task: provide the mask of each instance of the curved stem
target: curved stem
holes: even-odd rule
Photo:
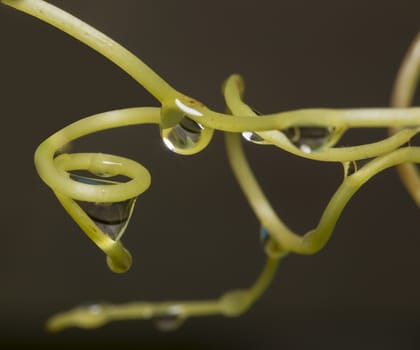
[[[42,180],[55,191],[61,193],[78,200],[104,202],[111,202],[134,197],[145,190],[150,184],[150,178],[136,162],[118,157],[110,160],[113,156],[96,155],[92,154],[89,159],[85,158],[86,166],[105,166],[104,172],[118,172],[125,171],[127,176],[134,179],[118,186],[98,185],[94,186],[82,183],[78,183],[69,178],[67,174],[55,166],[55,152],[68,143],[80,137],[103,130],[124,126],[151,123],[159,123],[160,108],[141,108],[131,108],[101,113],[78,121],[55,133],[40,144],[35,153],[35,166]],[[64,161],[75,162],[74,155],[69,155]]]
[[[391,98],[391,106],[398,108],[405,107],[410,105],[414,95],[420,74],[420,33],[419,33],[407,53],[399,70]],[[420,175],[417,166],[413,164],[407,163],[405,164],[397,165],[397,170],[404,185],[418,206],[420,206]],[[398,132],[400,128],[390,128],[389,130],[390,134],[394,134]]]
[[[411,104],[420,74],[420,33],[418,33],[405,56],[400,68],[395,82],[391,99],[391,106],[398,108],[403,108],[408,106]]]
[[[361,159],[371,158],[391,151],[406,143],[420,131],[420,128],[401,129],[398,133],[378,142],[358,146],[344,147],[328,147],[312,152],[305,152],[293,145],[283,132],[275,130],[258,132],[258,134],[264,141],[263,145],[273,145],[282,149],[288,152],[304,158],[321,161],[336,162],[336,161],[343,162]],[[242,97],[244,90],[244,83],[241,77],[237,75],[231,75],[224,84],[224,92],[229,109],[236,112],[234,114],[243,114],[253,116],[258,116],[250,107],[243,102]],[[341,129],[339,137],[346,131]],[[339,140],[335,137],[334,144]]]
[[[290,111],[253,118],[255,114],[242,100],[243,83],[237,75],[227,81],[224,91],[227,104],[233,115],[214,112],[197,101],[179,93],[142,61],[126,49],[102,33],[62,10],[41,0],[0,0],[1,2],[38,18],[58,28],[89,46],[113,62],[136,80],[162,103],[162,108],[134,108],[102,113],[76,122],[54,134],[40,145],[35,154],[35,164],[40,176],[55,193],[65,208],[97,246],[107,254],[110,267],[117,272],[126,271],[131,264],[131,257],[119,241],[110,239],[99,229],[75,201],[112,202],[136,197],[150,186],[150,173],[139,164],[126,158],[103,154],[65,154],[57,156],[57,151],[72,140],[100,130],[129,125],[148,123],[156,123],[165,128],[175,127],[184,118],[191,118],[201,127],[226,131],[226,148],[231,167],[246,197],[263,227],[267,229],[275,245],[272,250],[267,250],[268,260],[260,275],[250,288],[225,292],[219,299],[206,301],[180,301],[156,303],[137,302],[120,305],[102,304],[84,308],[79,308],[54,316],[48,323],[49,330],[57,330],[70,326],[97,327],[111,320],[141,318],[177,317],[181,320],[194,316],[221,314],[228,316],[236,316],[242,314],[257,300],[270,284],[280,260],[289,252],[312,254],[322,249],[329,239],[342,212],[349,201],[359,188],[375,175],[387,168],[398,165],[404,182],[420,206],[420,180],[417,170],[412,164],[399,165],[406,162],[420,163],[420,147],[409,147],[396,149],[411,139],[419,131],[420,119],[420,108],[406,108],[412,99],[420,71],[420,35],[417,39],[401,68],[392,99],[393,108],[347,109],[309,109]],[[276,214],[259,185],[245,157],[239,133],[245,131],[255,131],[267,141],[296,155],[322,161],[346,161],[378,156],[352,175],[345,178],[326,207],[316,228],[300,236],[291,231]],[[335,128],[341,132],[335,135],[334,143],[346,129],[357,127],[391,127],[392,136],[376,143],[338,149],[327,147],[319,152],[307,154],[296,149],[280,130],[296,126]],[[131,180],[111,186],[100,183],[94,185],[76,181],[70,177],[69,171],[81,169],[99,173],[126,175]],[[206,147],[214,131],[210,130],[202,148]],[[401,131],[401,127],[416,127]]]
[[[247,310],[264,292],[268,287],[273,278],[277,268],[279,260],[278,258],[268,258],[266,263],[255,283],[248,289],[229,291],[223,294],[219,299],[198,301],[183,301],[147,302],[133,302],[122,304],[95,304],[84,307],[78,307],[68,311],[55,315],[48,320],[46,328],[50,331],[59,331],[69,327],[94,328],[102,326],[110,321],[119,320],[144,319],[156,319],[168,317],[174,317],[174,321],[183,321],[190,317],[209,316],[213,315],[238,316]]]
[[[43,180],[54,192],[65,209],[87,235],[107,256],[107,261],[111,270],[119,273],[127,271],[131,265],[132,259],[130,254],[123,246],[119,239],[112,239],[96,225],[75,200],[91,202],[116,202],[135,198],[149,187],[151,182],[151,177],[147,169],[135,162],[126,158],[103,154],[64,154],[56,156],[57,151],[71,141],[94,132],[117,127],[147,123],[158,123],[160,116],[160,108],[131,108],[102,113],[80,120],[66,127],[52,135],[39,146],[35,153],[35,165],[40,176]],[[130,180],[126,182],[116,183],[111,186],[105,183],[93,184],[74,181],[68,171],[72,170],[87,170],[93,173],[127,176]]]
[[[280,250],[304,254],[312,254],[320,250],[327,243],[344,208],[348,202],[361,186],[379,172],[389,167],[409,161],[420,162],[420,148],[414,147],[400,149],[378,157],[368,163],[354,174],[345,178],[342,184],[337,190],[326,207],[316,228],[306,233],[302,238],[289,229],[277,215],[259,185],[247,161],[242,147],[240,134],[226,133],[226,145],[228,158],[234,174],[241,188],[262,226],[266,228],[271,236],[276,242]],[[243,91],[243,85],[237,83],[225,86],[225,98],[230,110],[235,114],[246,107],[238,97]],[[261,118],[248,118],[252,120]]]
[[[225,133],[226,150],[231,168],[243,192],[262,226],[267,229],[269,233],[273,236],[281,247],[286,250],[291,250],[292,247],[296,247],[300,245],[300,238],[292,232],[282,220],[278,217],[261,188],[247,161],[242,147],[240,134]]]
[[[35,17],[54,26],[90,47],[109,59],[137,81],[157,99],[161,102],[176,91],[170,85],[141,60],[119,44],[101,32],[75,17],[64,11],[42,0],[0,0],[5,4]]]
[[[253,115],[248,114],[230,115],[218,113],[208,110],[200,110],[204,114],[199,117],[192,115],[190,117],[204,126],[217,130],[230,132],[259,131],[264,131],[280,129],[285,129],[296,126],[334,127],[338,129],[359,128],[371,128],[395,126],[413,126],[420,125],[420,107],[394,109],[388,108],[340,109],[307,109],[295,110],[260,116],[260,118],[249,118]]]

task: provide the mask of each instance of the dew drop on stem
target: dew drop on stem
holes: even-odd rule
[[[176,153],[183,150],[187,149],[191,149],[195,147],[199,144],[202,134],[204,127],[195,121],[185,116],[178,124],[173,127],[160,130],[164,143],[168,149]]]

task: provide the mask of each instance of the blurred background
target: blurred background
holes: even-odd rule
[[[79,119],[103,111],[132,106],[158,106],[157,102],[127,75],[97,53],[50,26],[2,5],[0,9],[0,79],[2,130],[1,216],[2,220],[1,309],[0,343],[9,348],[40,345],[46,348],[211,349],[418,349],[420,345],[420,306],[418,209],[401,184],[394,168],[377,176],[359,191],[346,208],[327,247],[315,256],[290,256],[281,265],[271,288],[249,312],[236,320],[219,317],[190,319],[176,332],[160,333],[150,321],[114,322],[96,330],[70,329],[58,334],[46,334],[43,324],[50,315],[85,302],[216,298],[226,290],[250,286],[264,264],[264,255],[259,240],[259,225],[235,181],[227,163],[222,133],[217,133],[211,145],[199,155],[184,157],[171,153],[162,144],[157,126],[140,126],[107,131],[90,136],[75,144],[75,151],[101,151],[129,157],[145,165],[152,174],[152,187],[138,199],[134,214],[123,240],[135,259],[132,269],[123,276],[109,272],[103,254],[86,238],[37,175],[33,165],[33,153],[39,143],[54,132]],[[75,0],[52,2],[97,27],[138,55],[177,89],[198,99],[216,111],[225,111],[220,85],[230,73],[242,73],[246,82],[246,101],[263,113],[310,107],[388,107],[391,89],[402,58],[420,27],[420,4],[417,0],[321,1],[285,0],[238,1]],[[278,149],[247,144],[248,157],[274,207],[289,226],[302,234],[316,225],[327,202],[342,180],[342,165],[322,163],[296,158]],[[354,130],[344,137],[342,145],[351,145],[378,140],[386,136],[386,130]]]

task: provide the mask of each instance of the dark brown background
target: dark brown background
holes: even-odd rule
[[[74,329],[53,336],[45,333],[42,325],[49,315],[86,301],[105,300],[113,302],[217,297],[226,289],[250,286],[265,261],[258,239],[259,225],[240,192],[227,166],[222,136],[219,132],[210,146],[199,155],[183,158],[164,149],[156,127],[134,127],[104,132],[77,143],[77,150],[112,152],[140,161],[153,175],[153,186],[140,198],[123,241],[134,254],[134,268],[124,276],[109,273],[104,258],[67,215],[34,171],[32,156],[37,145],[50,134],[79,118],[103,111],[122,107],[157,105],[147,92],[112,64],[88,48],[51,27],[8,8],[0,6],[0,79],[2,128],[1,216],[2,220],[1,317],[0,339],[10,347],[20,344],[85,348],[114,346],[143,349],[418,349],[420,345],[420,307],[418,210],[403,188],[394,170],[388,170],[363,187],[346,208],[327,247],[314,257],[290,256],[283,264],[269,292],[244,316],[236,320],[219,317],[191,319],[176,333],[158,333],[148,320],[113,323],[93,332]],[[53,1],[92,24],[140,56],[176,88],[199,99],[215,110],[225,110],[219,86],[230,73],[242,73],[247,83],[247,101],[260,111],[269,112],[308,107],[358,107],[387,106],[393,81],[404,52],[420,27],[420,3],[414,0],[286,1],[141,1]],[[296,158],[274,148],[247,146],[249,157],[276,209],[290,226],[302,233],[315,225],[327,201],[342,179],[340,164],[323,164]],[[343,145],[377,140],[385,135],[384,130],[356,131],[345,137]]]

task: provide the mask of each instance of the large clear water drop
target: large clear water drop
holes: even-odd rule
[[[288,138],[290,142],[303,152],[306,153],[311,153],[319,150],[326,146],[330,140],[333,132],[333,128],[317,127],[292,127],[287,129],[281,130]]]
[[[178,150],[181,150],[193,148],[199,143],[202,133],[204,129],[201,125],[188,117],[184,117],[177,125],[171,128],[162,129],[162,134],[163,140],[168,149],[174,152],[178,152]]]
[[[319,150],[326,146],[331,139],[334,129],[335,128],[315,127],[309,127],[303,126],[301,127],[291,127],[286,129],[280,130],[289,140],[292,144],[305,153],[311,153]],[[264,138],[252,131],[246,131],[242,133],[243,138],[253,143],[260,144],[266,143],[265,142]],[[261,116],[260,112],[253,109],[253,110],[257,116]]]
[[[136,198],[131,198],[126,200],[114,202],[101,202],[75,201],[85,212],[89,217],[98,227],[102,231],[112,239],[117,240],[122,236],[127,226],[135,204]],[[72,174],[71,178],[76,181],[93,185],[112,185],[116,182],[95,178],[90,178]]]

